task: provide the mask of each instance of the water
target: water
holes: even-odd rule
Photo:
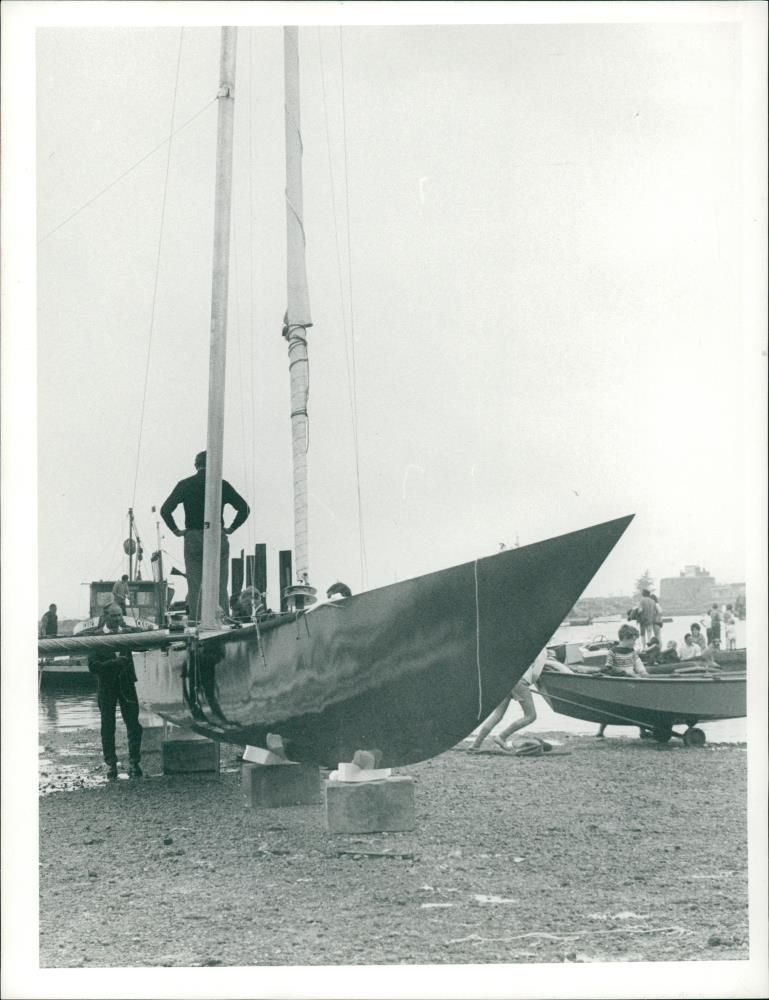
[[[99,728],[99,714],[95,693],[52,689],[41,691],[39,698],[39,728],[41,734],[57,731],[61,732]],[[572,735],[582,735],[596,732],[595,724],[554,713],[540,696],[535,699],[538,719],[525,732],[561,732]],[[709,742],[747,742],[746,719],[735,719],[700,724]],[[561,628],[556,632],[552,642],[585,642],[600,634],[615,639],[620,622]],[[663,626],[662,635],[663,646],[671,638],[681,643],[696,616],[679,616]],[[514,701],[497,729],[503,728],[520,715],[520,708]],[[746,623],[740,620],[737,624],[737,645],[741,648],[746,645]],[[162,723],[158,717],[143,711],[140,717],[143,726],[156,726]],[[626,735],[634,731],[630,728],[609,727],[607,735]]]
[[[98,729],[100,721],[95,694],[88,694],[50,691],[41,693],[38,718],[41,735],[51,732],[70,732],[82,729]],[[560,732],[571,735],[582,735],[595,733],[596,725],[554,713],[541,697],[535,699],[537,719],[525,732]],[[745,718],[700,724],[709,742],[747,742],[747,728]],[[520,707],[513,702],[505,717],[494,731],[503,728],[520,715]],[[161,719],[143,711],[140,717],[143,726],[161,725]],[[626,735],[633,730],[609,727],[607,735]]]
[[[82,729],[100,729],[100,720],[96,692],[71,691],[64,688],[58,689],[53,687],[40,692],[38,708],[38,725],[40,735],[55,732],[72,732]],[[157,716],[142,709],[140,713],[140,721],[143,726],[150,727],[162,725],[162,720]],[[119,710],[117,716],[120,720]]]

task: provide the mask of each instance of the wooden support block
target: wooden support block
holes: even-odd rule
[[[326,824],[330,833],[363,833],[407,831],[415,828],[415,811],[414,778],[398,775],[377,781],[357,782],[327,781],[325,787]]]
[[[220,773],[220,750],[219,743],[187,731],[180,733],[174,733],[162,742],[161,752],[162,756],[162,769],[164,774],[211,772]]]
[[[245,808],[272,808],[297,805],[316,805],[320,803],[320,771],[317,766],[296,763],[262,764],[244,762],[241,766],[241,785]]]

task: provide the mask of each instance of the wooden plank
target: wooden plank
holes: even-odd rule
[[[284,596],[285,589],[292,585],[293,580],[292,569],[292,554],[291,550],[279,550],[279,576],[280,598],[280,610],[285,612],[288,608],[287,600]]]
[[[235,595],[239,594],[243,588],[243,557],[233,557],[231,561],[232,594]]]
[[[253,585],[265,596],[267,589],[267,546],[263,543],[259,543],[254,546],[254,580]]]

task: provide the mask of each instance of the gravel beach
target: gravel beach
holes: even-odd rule
[[[105,783],[94,731],[78,730],[41,736],[40,861],[40,968],[178,966],[241,966],[735,960],[748,958],[745,744],[710,744],[698,750],[625,737],[600,739],[552,734],[563,752],[541,757],[512,757],[494,752],[471,754],[462,747],[399,772],[416,778],[416,829],[409,833],[342,836],[326,832],[323,806],[249,810],[242,803],[237,747],[222,747],[221,774],[161,777],[158,739],[147,739],[146,778]]]

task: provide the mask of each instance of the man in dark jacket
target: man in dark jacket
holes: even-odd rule
[[[58,629],[57,604],[51,604],[47,612],[45,612],[41,619],[39,633],[40,637],[57,637]]]
[[[200,618],[199,598],[202,579],[203,553],[203,536],[205,508],[206,452],[200,452],[195,459],[195,475],[178,482],[160,509],[161,517],[174,535],[184,538],[184,556],[188,590],[187,601],[189,619],[196,621]],[[226,480],[222,480],[222,525],[220,559],[219,604],[224,614],[229,608],[227,589],[229,562],[229,543],[227,537],[245,522],[250,512],[249,505]],[[229,503],[237,513],[228,529],[224,527],[223,516],[224,508]],[[183,505],[185,516],[185,527],[181,530],[174,521],[173,512],[179,505]]]
[[[117,758],[115,746],[116,709],[119,704],[128,737],[129,759],[129,776],[137,778],[143,774],[140,764],[141,752],[142,727],[139,722],[139,707],[135,684],[136,676],[130,651],[95,648],[88,656],[88,668],[98,679],[98,703],[101,721],[101,738],[103,754],[109,779],[117,779]],[[124,624],[120,607],[115,603],[104,608],[104,623],[83,631],[80,636],[141,632],[141,629]]]

